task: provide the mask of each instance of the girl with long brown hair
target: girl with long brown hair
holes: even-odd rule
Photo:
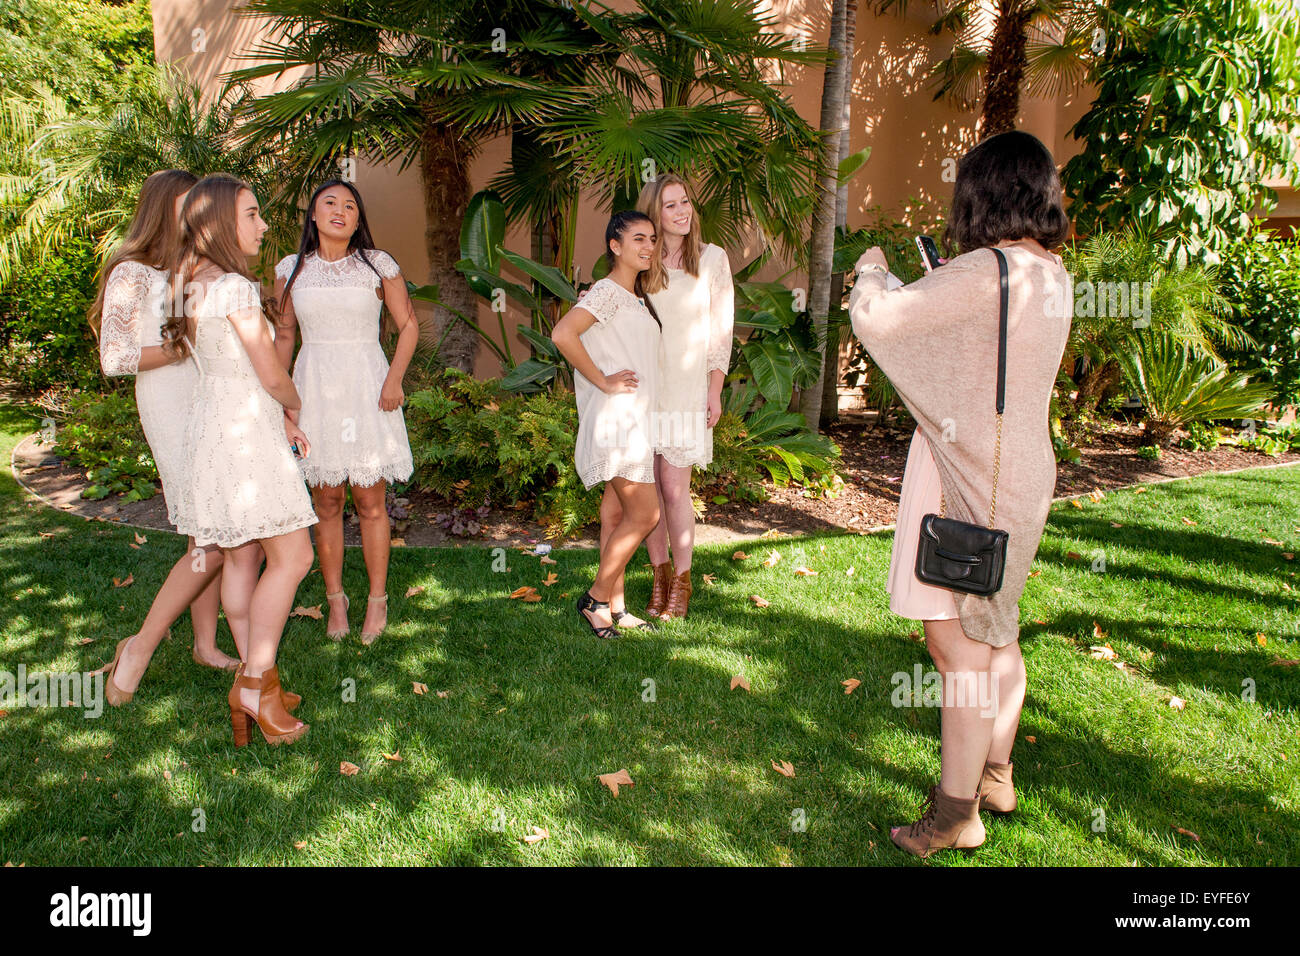
[[[264,316],[259,286],[251,277],[246,260],[257,253],[265,230],[256,197],[245,183],[226,175],[212,175],[196,184],[182,210],[182,238],[172,266],[173,302],[184,289],[185,314],[170,317],[163,336],[170,342],[190,342],[201,373],[187,425],[185,443],[191,464],[180,507],[183,528],[201,545],[218,544],[226,553],[221,599],[243,661],[228,697],[236,746],[247,745],[254,721],[269,744],[291,743],[307,732],[309,726],[293,718],[287,706],[295,702],[281,691],[277,660],[278,646],[299,584],[314,559],[308,528],[317,522],[290,445],[310,454],[306,437],[284,412],[301,407],[298,392],[275,354],[271,322]],[[267,568],[258,576],[263,554]]]
[[[177,525],[180,483],[186,468],[183,444],[185,417],[197,379],[195,363],[175,349],[163,346],[162,325],[166,280],[164,269],[179,237],[179,205],[198,178],[183,170],[165,170],[152,173],[141,187],[137,207],[125,239],[101,270],[99,291],[87,317],[98,336],[102,369],[107,376],[134,375],[136,401],[142,427],[159,473],[170,522]],[[189,606],[194,634],[193,658],[202,665],[233,671],[239,663],[216,648],[221,567],[221,553],[203,554],[191,537],[185,554],[177,561],[156,596],[138,633],[120,641],[106,679],[106,697],[114,706],[129,702],[154,652],[172,624]]]
[[[657,234],[654,255],[643,282],[646,293],[663,323],[663,344],[656,408],[655,479],[661,505],[661,519],[646,541],[654,573],[648,614],[665,619],[686,617],[692,592],[691,569],[696,521],[690,489],[693,468],[706,468],[713,459],[713,429],[721,415],[721,392],[729,368],[734,324],[734,287],[728,256],[720,246],[703,243],[700,221],[683,178],[668,172],[645,184],[638,199],[638,210],[650,217]]]

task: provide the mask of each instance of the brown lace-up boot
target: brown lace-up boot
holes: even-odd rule
[[[653,578],[651,596],[646,608],[648,617],[657,618],[661,616],[667,604],[670,585],[673,575],[673,563],[669,560],[661,564],[653,565]]]
[[[981,846],[985,839],[985,829],[979,817],[979,797],[964,799],[949,796],[935,785],[923,805],[924,815],[914,824],[891,829],[891,838],[897,846],[922,858],[926,858],[940,850],[948,848],[968,849]]]
[[[999,813],[1010,813],[1016,809],[1017,801],[1012,782],[1012,763],[999,764],[990,762],[985,765],[979,789],[981,810],[988,810]]]
[[[691,579],[691,569],[689,568],[672,577],[669,589],[668,602],[661,616],[663,620],[678,619],[686,619],[688,611],[689,601],[693,591]]]

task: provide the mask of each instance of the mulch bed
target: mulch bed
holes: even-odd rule
[[[790,534],[824,531],[865,531],[894,523],[911,431],[849,418],[828,431],[842,449],[844,488],[834,499],[810,497],[797,487],[779,488],[767,483],[768,501],[706,503],[705,519],[697,528],[696,541],[702,544],[738,540],[774,531]],[[1146,442],[1136,424],[1112,423],[1092,434],[1079,462],[1058,465],[1057,497],[1180,477],[1300,461],[1300,453],[1291,452],[1275,457],[1223,444],[1208,452],[1166,447],[1158,461],[1140,458],[1137,448]],[[124,504],[116,497],[98,501],[83,500],[79,494],[86,485],[84,474],[53,454],[30,437],[15,449],[14,470],[22,484],[55,507],[89,519],[109,520],[147,528],[169,530],[162,494],[145,501]],[[411,520],[400,536],[404,546],[523,546],[546,540],[543,527],[525,518],[525,509],[494,509],[484,521],[481,533],[473,538],[451,537],[434,525],[433,516],[450,508],[446,499],[413,491],[410,501]],[[595,527],[554,545],[565,548],[595,546]],[[360,545],[357,526],[348,522],[344,532],[348,545]]]

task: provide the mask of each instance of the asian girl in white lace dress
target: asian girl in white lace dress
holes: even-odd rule
[[[256,254],[266,228],[255,196],[244,183],[226,175],[212,175],[196,184],[182,211],[182,239],[170,273],[174,291],[185,288],[186,315],[170,317],[163,334],[174,342],[185,329],[201,373],[184,438],[191,468],[180,499],[181,527],[201,544],[219,544],[226,555],[221,601],[244,662],[227,697],[236,746],[248,744],[254,722],[268,743],[283,744],[300,738],[309,727],[289,714],[296,697],[281,688],[277,659],[280,640],[299,585],[314,561],[308,527],[317,521],[290,447],[292,442],[309,455],[311,444],[284,412],[301,406],[295,386],[275,355],[271,322],[264,316],[259,288],[247,271],[246,258]]]
[[[608,275],[594,284],[552,330],[552,340],[573,367],[579,429],[575,444],[575,465],[585,487],[605,482],[601,510],[600,561],[596,579],[577,605],[596,637],[607,639],[619,636],[615,626],[654,630],[655,626],[626,612],[622,598],[625,567],[642,541],[659,520],[659,505],[654,483],[654,421],[660,359],[660,325],[641,291],[640,279],[653,253],[654,231],[649,218],[633,210],[614,214],[606,229]]]
[[[721,247],[700,241],[701,226],[683,179],[668,172],[645,184],[637,207],[655,223],[658,239],[655,258],[642,281],[663,323],[655,475],[661,503],[661,520],[646,542],[654,573],[648,612],[651,617],[686,617],[692,591],[691,570],[696,518],[689,489],[693,468],[707,468],[713,457],[713,427],[721,416],[721,394],[731,355],[734,319],[734,287],[728,256]]]
[[[177,220],[182,201],[197,179],[183,170],[163,170],[150,175],[141,188],[138,205],[126,238],[105,265],[101,290],[88,316],[98,331],[101,366],[106,376],[133,375],[139,417],[158,471],[170,523],[178,524],[179,493],[188,468],[183,445],[186,417],[198,374],[192,359],[162,345],[162,323],[165,316],[166,273],[161,270],[178,238]],[[192,553],[195,545],[192,539],[159,590],[138,633],[121,641],[106,681],[106,696],[114,706],[129,702],[158,644],[188,606],[194,633],[193,657],[197,663],[233,672],[239,662],[221,652],[216,645],[220,589],[221,555],[215,554],[198,569]]]
[[[374,247],[358,190],[340,179],[323,183],[311,197],[298,252],[277,264],[275,293],[280,311],[276,347],[286,369],[293,360],[295,326],[301,332],[302,346],[293,365],[293,378],[304,403],[296,421],[312,442],[312,454],[301,462],[320,522],[314,534],[330,613],[326,634],[337,640],[348,633],[348,600],[343,587],[343,506],[349,485],[358,516],[370,594],[360,636],[363,644],[371,644],[386,627],[390,529],[386,501],[387,483],[408,480],[414,470],[401,405],[404,400],[402,380],[419,338],[419,328],[400,270],[390,255]],[[380,317],[386,304],[399,334],[391,367],[380,344]]]

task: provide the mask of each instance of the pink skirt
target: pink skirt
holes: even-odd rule
[[[952,591],[925,584],[916,578],[915,569],[921,519],[926,513],[939,513],[941,493],[940,477],[927,441],[919,428],[914,432],[903,477],[897,521],[887,582],[891,611],[903,617],[916,620],[949,620],[958,618]]]

